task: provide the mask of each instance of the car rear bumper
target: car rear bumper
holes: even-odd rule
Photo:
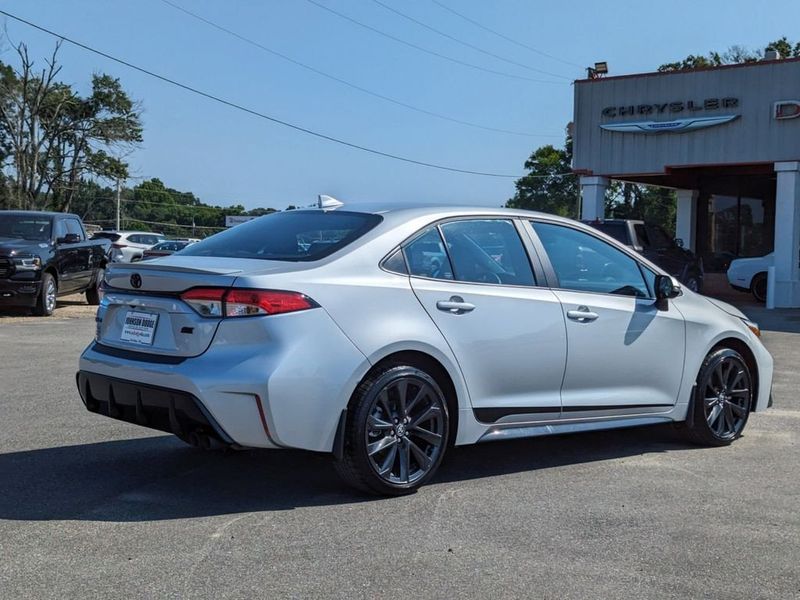
[[[97,375],[101,392],[90,386],[92,395],[100,405],[93,412],[109,416],[109,388],[115,393],[119,385],[127,407],[118,418],[140,424],[135,418],[137,390],[142,399],[142,408],[147,412],[147,397],[153,398],[153,407],[162,411],[158,429],[177,433],[169,419],[169,395],[192,398],[181,403],[193,404],[235,444],[244,447],[276,448],[287,447],[326,452],[331,451],[339,418],[357,384],[370,367],[367,361],[322,308],[274,316],[223,320],[207,350],[197,356],[183,357],[119,350],[94,342],[82,353],[79,370],[86,381]],[[81,393],[86,404],[86,390],[82,386]],[[122,383],[107,386],[111,379]]]
[[[37,280],[19,281],[8,279],[0,279],[0,307],[24,307],[31,308],[35,306],[40,292],[41,282]]]
[[[234,441],[215,420],[196,397],[189,393],[115,378],[79,370],[76,376],[79,391],[84,404],[89,411],[123,421],[174,434],[188,442],[193,436],[204,435],[211,437],[223,444],[231,445]]]

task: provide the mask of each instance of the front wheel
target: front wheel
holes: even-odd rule
[[[34,311],[35,316],[51,316],[56,308],[58,288],[55,278],[49,273],[43,273],[41,281],[41,289]]]
[[[686,430],[690,440],[701,445],[720,446],[729,445],[741,435],[749,416],[753,397],[753,379],[747,364],[739,353],[729,348],[723,348],[712,352],[706,358],[697,377],[694,394],[693,409],[693,424]]]
[[[350,414],[346,424],[343,455],[336,463],[336,469],[346,482],[360,490],[380,495],[399,495],[413,492],[432,477],[440,464],[448,443],[449,417],[446,399],[440,387],[428,373],[414,366],[398,365],[382,369],[367,377],[356,390],[349,410]]]

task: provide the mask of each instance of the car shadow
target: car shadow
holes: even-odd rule
[[[294,508],[381,500],[351,490],[335,475],[330,455],[291,450],[204,452],[190,448],[172,436],[160,436],[15,452],[0,455],[0,478],[4,488],[0,496],[0,519],[33,521],[74,520],[129,522],[177,519],[250,512],[290,510]],[[432,484],[448,483],[636,455],[688,448],[670,425],[634,429],[499,442],[451,449]]]

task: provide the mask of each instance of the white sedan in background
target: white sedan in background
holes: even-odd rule
[[[750,292],[756,300],[762,303],[766,301],[767,289],[767,274],[769,267],[773,266],[774,262],[774,252],[765,256],[749,258],[744,258],[736,259],[732,261],[727,272],[727,277],[730,285],[735,289],[746,292]]]
[[[515,438],[678,422],[693,442],[713,446],[728,445],[740,436],[751,412],[769,407],[774,361],[759,339],[759,328],[734,307],[693,293],[644,257],[587,225],[550,215],[508,209],[360,205],[351,209],[282,211],[237,226],[156,261],[109,266],[95,339],[81,356],[77,387],[89,412],[173,433],[192,445],[302,449],[330,453],[341,476],[354,487],[376,494],[407,494],[431,479],[451,446]],[[151,473],[158,465],[141,465]]]

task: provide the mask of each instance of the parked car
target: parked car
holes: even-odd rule
[[[94,234],[93,238],[102,238],[109,239],[112,243],[112,262],[132,262],[141,259],[144,251],[165,240],[164,234],[153,232],[129,231],[113,231],[105,230]]]
[[[187,241],[167,240],[161,242],[150,248],[143,251],[141,259],[143,261],[170,255],[185,248],[195,242]]]
[[[57,297],[68,294],[85,293],[88,303],[96,305],[100,302],[100,286],[109,257],[111,243],[104,239],[88,240],[80,217],[75,214],[28,211],[0,211],[0,306],[32,308],[37,315],[49,317],[55,310]]]
[[[508,209],[379,207],[360,206],[351,210],[296,210],[276,213],[242,224],[157,261],[110,266],[106,294],[97,316],[97,337],[81,355],[78,388],[90,412],[173,433],[190,444],[206,447],[297,448],[333,454],[338,472],[354,487],[378,494],[407,494],[432,478],[450,445],[652,424],[678,422],[692,441],[713,446],[728,445],[740,436],[751,411],[768,408],[774,361],[759,340],[759,328],[734,307],[691,292],[650,260],[588,226],[550,215]],[[326,240],[322,245],[301,243],[307,239]]]
[[[767,271],[774,263],[774,252],[765,256],[749,258],[740,258],[732,261],[727,271],[727,277],[730,285],[735,289],[746,292],[750,292],[758,302],[765,302],[767,293]]]
[[[683,242],[672,238],[662,227],[639,220],[613,219],[606,219],[584,222],[640,253],[676,278],[692,291],[700,293],[703,285],[704,271],[702,260],[692,252],[682,247]]]

